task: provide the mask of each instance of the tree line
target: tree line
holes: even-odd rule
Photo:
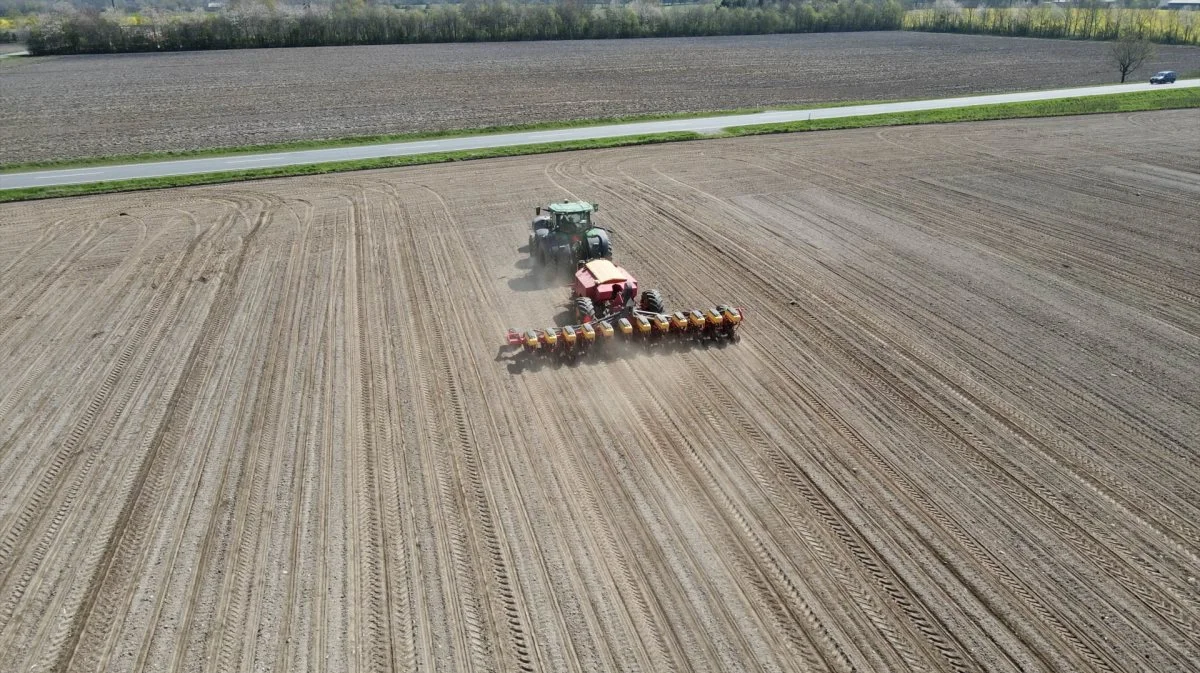
[[[980,8],[962,7],[949,0],[939,0],[933,8],[909,11],[905,16],[904,27],[909,30],[1000,35],[1005,36],[1105,40],[1129,38],[1167,44],[1200,45],[1200,12],[1109,7],[1093,2],[1081,7],[1066,7],[1043,5],[1015,8]]]
[[[420,9],[362,5],[361,0],[342,0],[328,10],[294,13],[267,11],[174,14],[164,18],[133,21],[108,13],[83,11],[59,16],[31,28],[27,43],[32,55],[140,52],[255,48],[500,41],[737,35],[901,29],[904,12],[898,0],[819,0],[751,6],[693,5],[686,6],[626,5],[592,6],[569,0],[555,4],[512,4],[505,2],[431,5]]]

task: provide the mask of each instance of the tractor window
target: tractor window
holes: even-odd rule
[[[579,231],[583,219],[581,215],[576,213],[570,213],[562,216],[561,222],[563,229],[569,232],[575,232]]]

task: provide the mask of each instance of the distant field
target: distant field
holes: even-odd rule
[[[682,112],[837,101],[918,98],[1114,82],[1104,43],[919,33],[885,32],[708,38],[320,48],[67,57],[27,59],[0,64],[0,117],[0,164],[35,161],[537,122],[657,112]],[[1136,75],[1167,67],[1186,72],[1200,68],[1200,47],[1159,47],[1159,57]]]

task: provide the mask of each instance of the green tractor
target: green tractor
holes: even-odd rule
[[[592,214],[599,210],[597,203],[563,201],[536,208],[529,242],[531,254],[538,264],[574,270],[579,263],[595,259],[612,259],[612,247],[608,229],[593,225]]]

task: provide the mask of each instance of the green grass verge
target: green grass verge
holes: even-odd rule
[[[872,127],[995,120],[1156,110],[1200,107],[1200,87],[1058,99],[1054,100],[996,104],[923,111],[906,112],[737,127],[726,129],[725,136],[739,136]]]
[[[668,133],[527,145],[338,162],[188,175],[172,176],[80,184],[0,190],[0,203],[106,193],[158,189],[283,177],[289,177],[451,162],[500,157],[684,141],[702,138],[700,134],[689,132]]]
[[[164,188],[327,173],[439,163],[476,159],[683,141],[714,137],[690,132],[670,133],[577,141],[571,141],[375,159],[132,180],[8,190],[0,190],[0,203],[5,202],[79,195]],[[1154,91],[932,110],[729,128],[722,136],[733,137],[764,134],[939,123],[1157,110],[1200,107],[1200,88],[1164,89]]]
[[[885,101],[846,101],[797,106],[789,106],[766,108],[749,108],[679,113],[654,113],[525,124],[385,135],[355,136],[321,140],[305,140],[266,144],[173,151],[154,152],[126,155],[29,162],[0,165],[0,174],[37,170],[78,168],[188,159],[361,146],[447,138],[547,130],[553,130],[650,121],[662,121],[758,113],[770,110],[814,109],[876,103]]]

